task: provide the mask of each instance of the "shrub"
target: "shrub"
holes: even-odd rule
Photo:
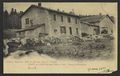
[[[49,42],[51,44],[58,44],[62,42],[60,38],[54,37],[48,37],[44,39],[45,42]]]
[[[92,43],[87,46],[91,49],[101,50],[106,48],[105,44],[101,43]]]
[[[68,44],[69,42],[72,43],[74,45],[80,45],[81,43],[82,41],[83,43],[83,39],[80,38],[76,36],[71,36],[73,37],[69,37],[67,40]]]
[[[111,40],[115,39],[114,38],[114,37],[110,35],[104,35],[103,38]]]
[[[35,41],[30,39],[26,39],[25,41],[27,42],[20,47],[18,48],[21,50],[30,50],[34,49]]]
[[[52,57],[56,58],[60,58],[62,57],[65,58],[63,57],[70,58],[92,58],[101,57],[102,56],[101,52],[106,52],[106,51],[108,47],[106,45],[108,44],[102,43],[102,41],[98,43],[96,42],[91,42],[87,41],[83,43],[80,45],[75,46],[77,45],[71,45],[59,44],[48,46],[39,46],[34,49],[40,54],[45,54]],[[107,50],[109,51],[112,49],[108,50],[110,49]]]
[[[94,42],[101,42],[103,40],[99,38],[94,40],[96,41]]]
[[[10,30],[4,30],[3,33],[3,38],[6,39],[15,38],[16,37],[16,33],[14,31]]]

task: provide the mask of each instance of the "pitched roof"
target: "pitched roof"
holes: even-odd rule
[[[95,28],[96,25],[83,21],[80,22],[89,26],[94,26]]]
[[[82,17],[82,16],[74,14],[66,13],[68,12],[59,11],[47,8],[34,5],[31,5],[21,16],[21,17],[31,8],[35,8],[47,10],[53,12],[62,14],[70,16],[79,17],[79,18]]]
[[[38,25],[34,25],[30,27],[18,30],[15,32],[21,32],[31,30],[33,30],[41,26],[46,25],[44,24],[36,24]]]
[[[88,16],[80,18],[80,20],[86,22],[90,23],[99,22],[106,16],[104,15],[91,15],[93,16]]]

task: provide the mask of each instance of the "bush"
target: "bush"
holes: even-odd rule
[[[105,44],[99,43],[91,43],[93,44],[89,44],[89,48],[92,49],[101,50],[106,48]]]
[[[98,39],[100,38],[96,39],[95,38],[95,42],[102,42],[102,39]]]
[[[103,38],[111,40],[115,39],[114,38],[114,37],[110,35],[104,35]]]
[[[105,43],[103,43],[102,39],[101,42],[98,43],[93,41],[91,42],[92,41],[87,41],[80,44],[82,45],[71,45],[59,44],[48,46],[39,46],[35,47],[35,50],[40,54],[45,54],[52,57],[57,58],[63,58],[61,57],[65,58],[63,57],[69,58],[73,58],[71,59],[75,58],[79,58],[77,59],[82,58],[95,58],[103,56],[104,55],[100,53],[104,52],[104,54],[107,50],[108,52],[112,49],[108,48],[111,47],[111,46]]]
[[[15,38],[16,37],[16,33],[14,31],[10,30],[4,30],[3,33],[3,38],[6,39]]]
[[[68,43],[72,43],[74,45],[80,45],[81,43],[82,41],[83,43],[83,39],[80,38],[76,36],[71,36],[73,37],[69,37],[67,40]]]
[[[44,39],[44,41],[49,43],[52,44],[58,44],[62,42],[60,38],[54,37],[48,37]]]
[[[35,45],[35,41],[30,39],[26,39],[25,42],[27,43],[21,45],[23,46],[20,47],[18,48],[21,50],[33,50]]]

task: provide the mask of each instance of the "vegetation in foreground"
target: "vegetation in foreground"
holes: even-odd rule
[[[23,45],[15,50],[19,50],[17,49],[25,51],[27,51],[19,54],[20,57],[25,55],[29,55],[28,54],[33,52],[29,50],[33,50],[39,53],[40,54],[44,54],[54,58],[64,58],[79,59],[90,59],[103,58],[101,59],[105,58],[107,59],[112,57],[113,43],[113,38],[108,37],[103,39],[89,40],[87,40],[85,41],[77,37],[70,37],[70,38],[66,40],[61,40],[60,38],[56,38],[52,37],[54,38],[48,38],[43,40],[44,42],[43,44],[40,39],[37,43],[32,40],[28,39],[25,45]],[[50,43],[50,45],[46,45],[49,43]]]

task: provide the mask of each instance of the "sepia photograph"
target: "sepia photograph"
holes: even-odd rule
[[[108,2],[105,3],[101,2],[93,2],[95,3],[89,2],[73,2],[75,3],[69,2],[60,2],[62,3],[54,2],[4,2],[3,5],[3,52],[4,56],[3,58],[4,62],[3,63],[4,73],[112,73],[113,71],[117,71],[117,31],[118,33],[117,28],[118,27],[117,22],[117,17],[118,19],[117,12],[117,2],[112,3]]]

